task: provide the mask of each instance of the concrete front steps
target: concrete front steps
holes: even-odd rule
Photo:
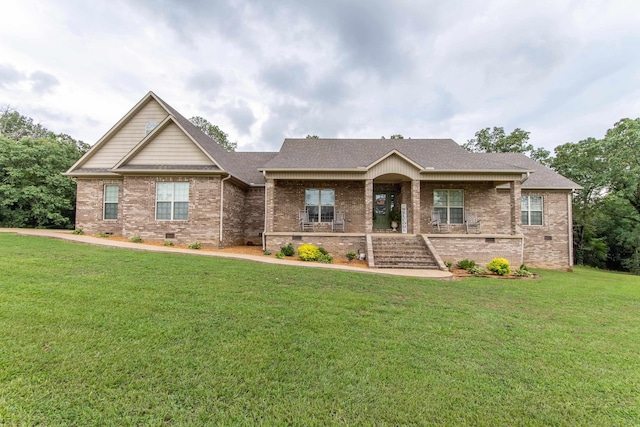
[[[372,249],[369,253],[370,261],[369,265],[378,268],[396,268],[419,269],[442,269],[441,262],[428,244],[428,240],[419,235],[397,234],[384,233],[368,235],[368,243]]]

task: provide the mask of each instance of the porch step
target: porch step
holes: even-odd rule
[[[371,238],[375,268],[404,268],[427,269],[438,269],[437,264],[427,247],[421,236],[396,236],[387,234],[379,235],[373,234]]]

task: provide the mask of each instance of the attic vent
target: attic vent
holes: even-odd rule
[[[175,233],[166,233],[165,236],[166,239],[175,239]]]
[[[302,236],[298,235],[293,235],[292,238],[292,240],[302,240]]]
[[[552,236],[544,236],[544,240],[549,241],[553,240],[552,239]]]
[[[149,134],[154,128],[158,126],[158,123],[156,122],[150,122],[146,125],[145,132],[145,136]]]
[[[488,243],[495,243],[495,238],[485,238],[485,242]]]

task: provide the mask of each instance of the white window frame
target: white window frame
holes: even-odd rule
[[[442,222],[451,225],[460,225],[464,224],[465,213],[464,202],[464,190],[460,189],[434,189],[433,198],[433,210],[438,212],[438,209],[446,209],[446,221]],[[447,202],[446,206],[436,206],[436,192],[447,192]],[[451,223],[451,209],[461,209],[462,211],[461,222]],[[459,192],[462,194],[462,198],[461,205],[451,205],[451,200],[450,193],[452,192]]]
[[[544,196],[537,194],[529,194],[525,195],[521,195],[521,221],[523,215],[526,211],[527,224],[522,220],[522,226],[540,226],[544,225]],[[540,199],[540,210],[531,210],[531,198],[536,197]],[[532,219],[531,212],[540,212],[540,224],[532,224],[531,217]],[[522,209],[522,205],[525,204],[525,198],[526,200],[526,209]]]
[[[119,184],[105,184],[103,188],[103,220],[108,221],[118,221],[119,197]],[[116,206],[115,218],[107,218],[107,204]],[[111,200],[108,200],[108,195],[107,188],[114,187],[116,188],[116,194],[115,201]]]
[[[156,182],[155,212],[155,217],[156,221],[188,221],[189,215],[189,193],[190,189],[189,182],[179,181],[181,182]],[[158,209],[159,203],[170,203],[170,218],[158,218]],[[187,196],[186,200],[176,200],[176,193],[175,188],[176,184],[187,186]],[[159,200],[159,188],[164,185],[171,185],[171,196],[166,200]],[[175,218],[176,208],[176,203],[186,203],[187,205],[186,218]]]
[[[323,223],[332,222],[333,218],[335,218],[335,189],[327,188],[306,188],[305,191],[305,210],[308,211],[308,207],[311,206],[317,207],[318,211],[318,215],[312,217],[309,213],[309,220],[312,222]],[[307,191],[318,191],[318,204],[307,205]],[[322,203],[322,192],[333,192],[333,204],[331,205],[325,204],[324,206]],[[322,221],[322,208],[325,207],[325,208],[330,206],[333,210],[330,221]]]

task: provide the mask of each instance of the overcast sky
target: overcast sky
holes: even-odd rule
[[[284,138],[303,136],[373,138],[399,133],[412,138],[451,138],[462,144],[484,127],[502,126],[509,132],[517,127],[530,131],[532,144],[550,149],[562,143],[601,136],[621,117],[640,117],[640,0],[435,1],[321,0],[246,1],[242,0],[144,0],[130,1],[0,0],[0,105],[9,105],[47,127],[93,144],[151,89],[185,116],[200,115],[219,125],[243,151],[278,150]]]

